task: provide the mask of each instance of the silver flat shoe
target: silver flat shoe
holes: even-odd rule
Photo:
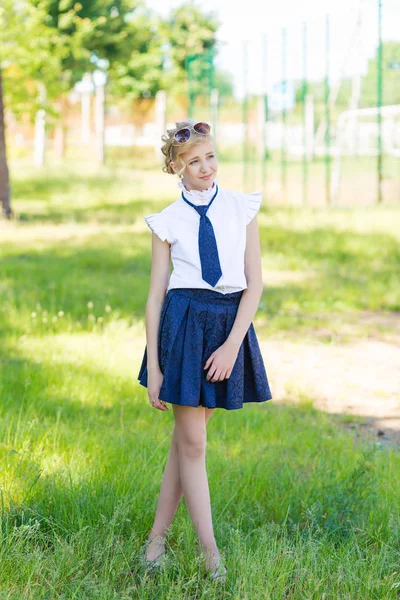
[[[219,561],[217,565],[211,568],[206,568],[206,578],[210,579],[214,581],[222,583],[226,583],[226,579],[227,571],[226,567],[224,565],[224,559],[219,554]],[[204,558],[204,554],[202,552],[200,555]]]
[[[226,583],[226,581],[227,569],[220,563],[217,568],[214,569],[210,571],[208,571],[208,576],[211,580],[216,581],[222,583]]]
[[[144,549],[141,556],[143,566],[144,566],[146,571],[150,573],[157,571],[165,565],[166,561],[166,552],[165,547],[157,558],[153,559],[148,559],[146,556],[147,548],[149,544],[152,540],[146,540]]]

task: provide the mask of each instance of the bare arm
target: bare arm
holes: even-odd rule
[[[247,288],[243,292],[233,326],[225,342],[214,352],[210,355],[205,364],[204,369],[209,369],[205,379],[213,382],[222,380],[229,377],[237,357],[240,347],[256,313],[263,289],[262,276],[262,265],[257,216],[256,215],[247,226],[245,256],[245,272],[247,283]]]
[[[161,405],[158,400],[158,396],[163,377],[160,368],[158,357],[158,332],[161,312],[167,289],[170,271],[170,244],[166,241],[162,241],[153,231],[152,236],[152,262],[149,292],[146,307],[146,341],[147,347],[148,393],[149,399],[153,401],[153,406],[162,410],[168,410],[168,407]]]
[[[234,324],[228,337],[227,342],[237,347],[238,350],[255,316],[261,297],[263,289],[262,276],[262,265],[257,216],[256,215],[247,226],[245,257],[245,273],[247,284],[247,288],[243,292]]]

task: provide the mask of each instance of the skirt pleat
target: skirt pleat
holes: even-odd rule
[[[158,352],[160,369],[163,375],[163,380],[158,399],[174,404],[197,407],[201,405],[210,408],[222,408],[229,410],[242,408],[244,403],[255,402],[262,402],[272,399],[267,376],[253,323],[249,328],[243,340],[229,378],[222,381],[212,382],[206,380],[207,371],[203,368],[210,355],[225,342],[234,324],[242,292],[236,292],[224,295],[213,290],[189,288],[179,288],[168,291],[161,310],[158,334]],[[140,384],[147,387],[148,378],[147,367],[147,348],[146,346],[138,377]]]
[[[198,406],[199,403],[197,399],[200,398],[201,387],[202,363],[203,333],[203,329],[198,320],[196,311],[190,299],[188,307],[185,332],[183,341],[180,388],[180,394],[175,403],[185,403],[185,399],[188,399],[188,404],[192,406]]]

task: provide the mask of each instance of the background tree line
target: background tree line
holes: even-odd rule
[[[11,216],[9,175],[7,161],[5,126],[5,108],[17,116],[29,114],[32,121],[39,110],[44,110],[56,120],[62,120],[68,94],[85,73],[101,70],[107,73],[107,93],[112,97],[132,101],[138,98],[154,96],[159,90],[184,92],[187,86],[186,61],[190,55],[208,52],[215,56],[217,49],[216,33],[220,24],[214,13],[205,13],[193,3],[185,4],[174,10],[164,19],[148,8],[143,0],[2,0],[0,7],[0,200],[5,217]],[[226,77],[221,79],[226,88]]]

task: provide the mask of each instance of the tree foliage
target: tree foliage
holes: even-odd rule
[[[37,33],[41,29],[45,31],[43,38],[47,42],[43,56],[35,50],[27,66],[18,59],[8,74],[18,76],[35,93],[34,81],[40,81],[40,86],[45,87],[48,101],[46,108],[50,109],[51,101],[63,93],[70,91],[85,73],[101,68],[107,70],[109,81],[121,83],[119,91],[128,92],[134,97],[149,89],[154,93],[158,88],[161,75],[160,69],[162,62],[160,45],[157,41],[154,19],[141,0],[82,0],[82,2],[71,0],[24,0],[23,4],[31,15],[38,15],[34,22],[30,23]],[[52,70],[44,78],[48,56],[58,59]],[[33,97],[24,95],[33,113],[37,108]],[[14,109],[20,99],[14,94],[9,100]],[[21,49],[26,50],[30,41],[24,40]],[[42,95],[35,95],[43,100]]]
[[[16,113],[29,113],[33,116],[39,108],[48,106],[52,98],[59,93],[59,83],[61,63],[63,58],[69,53],[69,44],[67,40],[58,36],[56,31],[46,24],[47,13],[41,5],[36,5],[23,1],[17,3],[10,0],[3,0],[2,6],[0,10],[0,44],[1,54],[0,58],[5,82],[5,104]]]
[[[182,93],[188,91],[187,80],[191,80],[193,91],[199,93],[209,86],[212,75],[213,62],[218,50],[216,35],[220,23],[214,13],[204,13],[195,3],[184,4],[173,10],[165,21],[163,27],[163,32],[170,59],[165,79],[165,87]]]
[[[207,81],[211,83],[213,60],[217,51],[216,33],[219,23],[214,13],[205,13],[193,3],[183,5],[173,11],[164,21],[147,8],[142,0],[18,0],[3,0],[0,14],[1,40],[6,56],[3,63],[6,93],[6,105],[16,113],[30,113],[32,118],[39,108],[44,108],[50,113],[55,111],[55,100],[70,91],[86,72],[101,68],[107,70],[110,91],[114,98],[122,97],[129,102],[138,97],[154,96],[159,89],[187,92],[188,58],[197,56],[191,63],[191,77],[199,92]],[[226,90],[226,77],[222,85]]]

